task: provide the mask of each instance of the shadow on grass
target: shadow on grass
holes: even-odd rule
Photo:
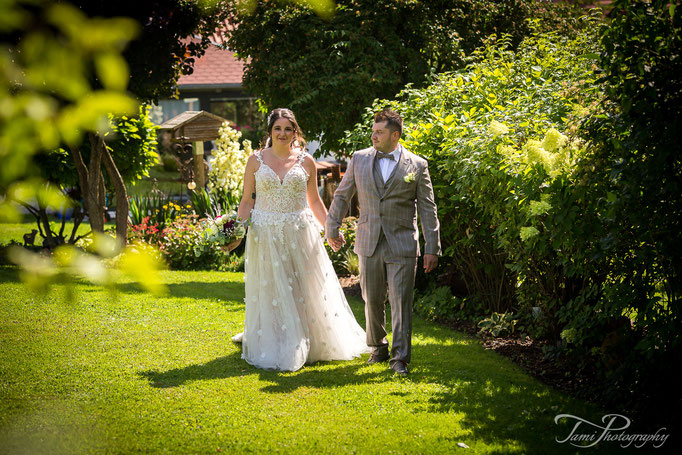
[[[472,440],[481,440],[490,444],[521,445],[523,453],[547,453],[548,446],[560,453],[578,449],[556,443],[554,438],[569,435],[569,422],[555,425],[553,418],[560,413],[573,414],[598,423],[602,415],[592,408],[562,395],[551,393],[548,388],[532,380],[509,362],[496,354],[485,351],[476,340],[465,335],[420,321],[415,326],[415,336],[418,340],[413,349],[413,370],[407,378],[398,377],[388,368],[388,364],[369,366],[365,363],[367,356],[351,361],[318,362],[295,372],[282,372],[257,369],[242,360],[240,351],[200,364],[164,371],[147,371],[139,373],[140,377],[147,379],[153,388],[177,387],[189,382],[255,375],[265,384],[259,391],[270,394],[290,394],[300,388],[339,389],[348,386],[371,384],[379,390],[399,384],[401,389],[386,393],[385,400],[391,400],[399,406],[403,404],[416,414],[442,413],[461,416],[461,427],[469,431]],[[624,450],[612,444],[606,451]],[[366,412],[373,412],[368,403]]]
[[[12,265],[0,265],[0,283],[17,283],[21,282],[19,272],[20,274],[20,269],[16,266]]]
[[[267,382],[274,383],[264,387],[261,391],[272,393],[287,393],[292,392],[301,387],[311,387],[326,388],[363,383],[381,376],[390,377],[389,372],[381,373],[358,373],[358,370],[365,368],[364,361],[361,365],[356,362],[321,362],[309,365],[296,372],[287,372],[263,370],[250,365],[241,359],[241,350],[229,355],[215,359],[205,363],[160,372],[155,370],[146,371],[138,373],[140,377],[148,380],[151,386],[157,388],[165,388],[178,387],[193,381],[214,380],[258,374],[260,379]],[[319,364],[334,365],[334,368],[322,371],[310,367]]]
[[[244,370],[241,364],[241,352],[239,351],[226,356],[218,358],[202,364],[192,365],[182,368],[178,368],[162,372],[154,370],[139,372],[138,376],[148,380],[151,386],[155,388],[166,388],[177,387],[192,381],[221,379],[245,375]]]
[[[207,300],[220,301],[227,307],[236,311],[243,310],[244,288],[244,284],[240,282],[228,281],[222,282],[193,282],[171,283],[167,284],[169,293],[165,298],[190,298],[194,300]],[[134,283],[127,283],[116,286],[118,291],[128,294],[142,294],[148,292]]]

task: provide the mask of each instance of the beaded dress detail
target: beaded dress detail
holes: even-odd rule
[[[242,338],[242,358],[258,368],[294,371],[300,369],[304,364],[324,360],[349,360],[369,351],[364,330],[358,324],[348,304],[321,238],[322,227],[317,221],[307,203],[306,189],[309,176],[302,164],[306,152],[300,150],[297,161],[282,179],[264,162],[260,151],[255,153],[260,165],[255,173],[256,201],[251,214],[251,224],[246,238],[245,263],[245,328]]]

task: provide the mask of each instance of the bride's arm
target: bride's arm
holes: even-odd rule
[[[303,164],[304,167],[309,176],[307,187],[307,196],[308,204],[318,222],[324,227],[327,214],[327,211],[320,197],[317,184],[317,171],[315,162],[311,155],[306,155]]]
[[[258,162],[255,155],[251,155],[247,161],[243,181],[243,192],[237,213],[238,217],[242,220],[247,220],[250,218],[251,212],[255,204],[255,199],[256,195],[255,190],[255,178],[254,174],[258,167]]]

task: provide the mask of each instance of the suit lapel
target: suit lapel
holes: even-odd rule
[[[367,179],[364,181],[371,182],[372,191],[373,190],[377,197],[381,198],[377,185],[378,183],[375,178],[374,168],[374,164],[376,157],[376,150],[372,149],[368,155],[368,163],[366,167],[366,171],[365,172],[369,174]]]

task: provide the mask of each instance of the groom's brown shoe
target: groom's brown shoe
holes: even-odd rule
[[[403,361],[397,360],[391,366],[391,367],[395,372],[396,373],[401,376],[407,376],[408,374],[408,370],[407,366]]]
[[[367,362],[368,364],[372,364],[379,363],[387,361],[390,357],[388,353],[384,353],[372,352]]]

